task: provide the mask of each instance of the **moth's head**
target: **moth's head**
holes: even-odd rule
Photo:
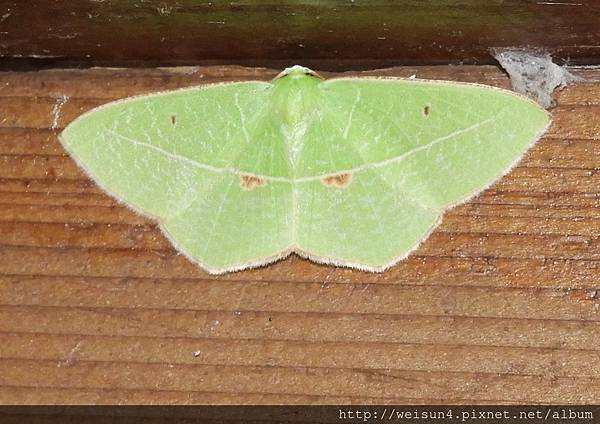
[[[285,69],[277,75],[274,79],[274,81],[284,77],[287,77],[295,79],[302,78],[311,77],[315,77],[320,79],[324,79],[318,74],[309,68],[298,65],[294,65]]]

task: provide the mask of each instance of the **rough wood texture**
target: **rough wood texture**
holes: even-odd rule
[[[441,63],[494,64],[489,49],[495,47],[540,47],[570,63],[595,64],[600,63],[600,5],[597,0],[438,0],[434,1],[406,0],[355,1],[343,0],[300,1],[294,0],[269,1],[255,0],[200,2],[196,0],[106,0],[86,1],[76,0],[32,2],[28,1],[0,0],[0,66],[15,66],[18,62],[50,66],[160,66],[190,64],[234,64],[282,66],[294,62],[335,70],[346,69],[350,63],[353,69],[413,64],[437,64]]]
[[[600,71],[579,72],[586,80],[558,94],[554,126],[514,171],[474,200],[449,212],[438,230],[410,258],[382,275],[316,265],[295,257],[261,269],[215,277],[208,276],[174,251],[152,222],[130,212],[99,191],[63,152],[55,136],[64,125],[86,109],[123,96],[217,81],[273,77],[275,70],[214,67],[142,70],[50,71],[0,74],[0,403],[336,403],[340,402],[481,403],[545,402],[590,403],[600,400],[600,281]],[[507,87],[508,79],[495,67],[461,67],[400,68],[367,73],[471,81]]]

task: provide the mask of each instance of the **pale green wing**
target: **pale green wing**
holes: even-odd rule
[[[440,212],[420,205],[405,195],[399,190],[389,186],[376,169],[366,169],[361,172],[353,175],[349,184],[342,188],[325,184],[319,179],[310,179],[297,183],[295,191],[297,233],[296,237],[299,253],[316,261],[374,271],[381,271],[405,256],[429,234],[438,223],[440,216]]]
[[[367,269],[383,269],[405,256],[421,242],[436,225],[445,209],[466,199],[484,189],[506,172],[541,135],[550,123],[549,114],[531,101],[507,91],[479,85],[444,82],[392,79],[333,79],[322,83],[318,113],[306,132],[303,149],[296,172],[300,182],[296,191],[299,248],[307,255],[328,262],[351,265],[357,264]],[[322,175],[344,174],[351,177],[350,184],[344,187],[323,184]]]
[[[547,113],[522,97],[483,86],[421,81],[341,79],[320,83],[317,101],[306,116],[293,117],[298,124],[290,134],[302,134],[301,145],[290,160],[283,117],[296,105],[270,101],[271,84],[257,82],[217,85],[135,98],[109,104],[79,117],[60,136],[66,148],[103,188],[136,209],[159,218],[164,231],[181,251],[214,273],[263,264],[294,251],[317,260],[371,270],[383,270],[415,248],[438,223],[444,209],[482,190],[510,168],[549,124]],[[294,93],[281,92],[281,99],[302,99],[303,88]],[[306,99],[315,99],[313,91]]]
[[[550,121],[550,115],[532,101],[508,91],[480,85],[433,81],[390,79],[330,79],[320,85],[322,93],[318,117],[306,133],[303,153],[297,173],[301,177],[336,173],[368,167],[378,167],[381,175],[393,186],[401,185],[404,192],[419,201],[440,208],[453,204],[478,192],[502,175],[546,129]],[[327,157],[334,151],[336,158],[347,158],[347,162],[340,168],[340,159],[330,162],[317,161],[319,157]]]
[[[269,83],[250,82],[208,86],[137,97],[104,105],[83,115],[70,124],[61,135],[62,144],[102,188],[134,208],[159,219],[163,228],[178,248],[210,271],[219,272],[285,254],[292,244],[291,205],[291,185],[284,181],[290,171],[283,141],[267,103]]]
[[[179,214],[167,220],[163,228],[173,243],[191,258],[213,273],[218,273],[261,265],[278,259],[292,252],[293,244],[293,232],[291,186],[288,182],[269,181],[263,186],[249,190],[240,188],[240,177],[232,174],[225,174],[215,179],[210,193],[194,196],[194,200]]]

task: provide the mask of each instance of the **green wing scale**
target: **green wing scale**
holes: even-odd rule
[[[124,99],[97,108],[72,121],[59,138],[74,159],[105,191],[139,212],[155,218],[176,248],[211,273],[220,273],[264,265],[293,253],[321,262],[371,271],[384,271],[414,250],[438,224],[445,210],[476,195],[506,173],[549,126],[550,115],[532,101],[506,90],[475,84],[391,78],[344,78],[323,80],[309,69],[297,66],[285,70],[271,82],[245,82],[209,85]]]

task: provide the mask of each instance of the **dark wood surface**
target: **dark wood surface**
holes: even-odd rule
[[[343,70],[413,64],[489,64],[494,62],[489,50],[494,47],[528,47],[545,49],[561,60],[584,64],[598,64],[600,59],[600,3],[596,0],[446,0],[426,1],[412,0],[354,1],[350,0],[294,1],[215,1],[177,0],[29,1],[0,0],[0,65],[6,69],[16,66],[159,66],[189,64],[239,64],[282,67],[297,62],[322,69]]]
[[[316,265],[295,256],[264,268],[215,277],[207,275],[175,252],[152,221],[135,215],[99,191],[64,152],[55,137],[64,125],[91,107],[129,95],[218,81],[273,78],[277,70],[213,67],[208,68],[63,70],[0,73],[0,403],[399,403],[595,403],[600,399],[600,121],[600,71],[580,71],[586,79],[558,94],[553,127],[512,172],[472,201],[448,212],[442,224],[412,256],[381,275]],[[494,66],[398,68],[367,73],[480,82],[508,88],[508,78]]]

